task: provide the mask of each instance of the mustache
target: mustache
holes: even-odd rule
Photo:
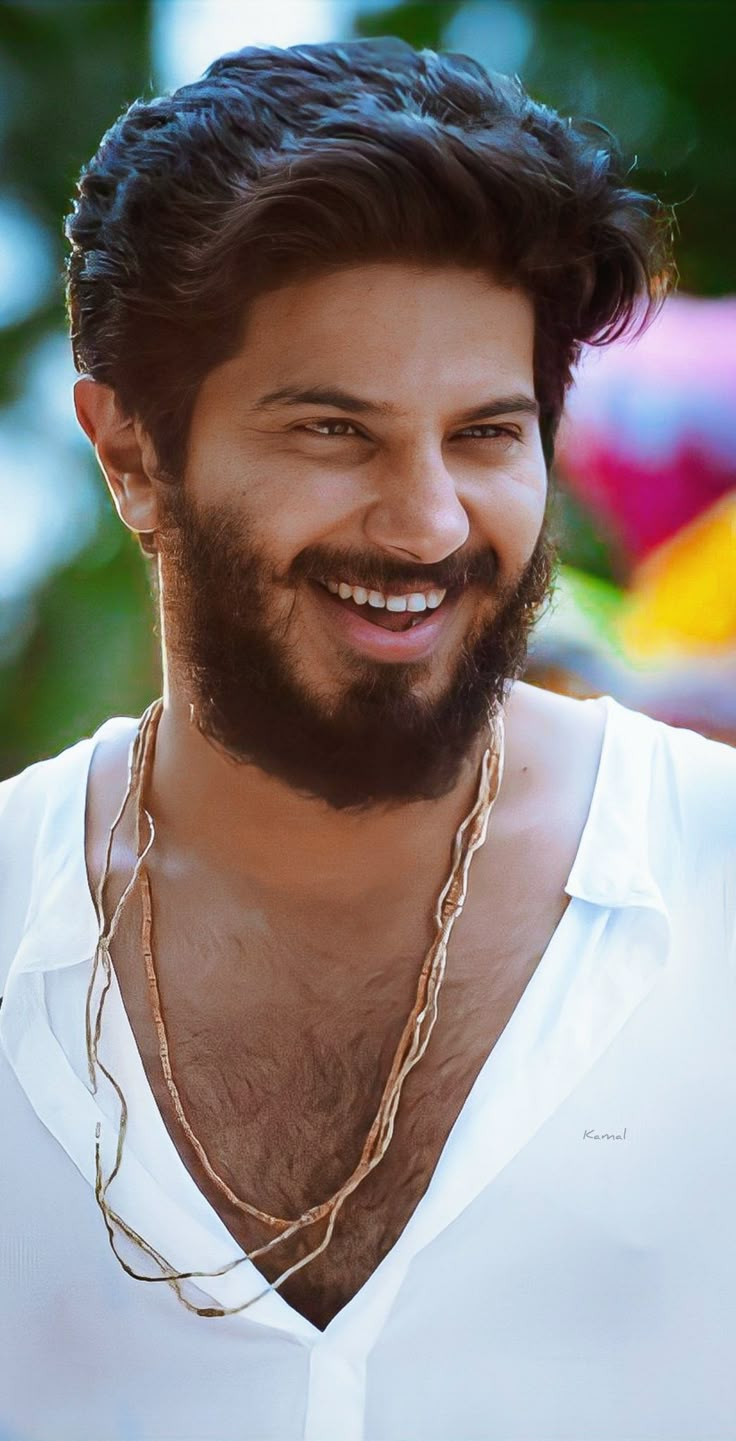
[[[320,581],[335,579],[370,590],[387,590],[393,585],[409,591],[429,587],[448,590],[472,585],[484,589],[492,588],[498,573],[498,562],[494,551],[489,550],[478,555],[465,557],[452,556],[440,564],[429,564],[420,570],[401,568],[385,556],[368,559],[363,553],[340,551],[322,547],[318,550],[304,550],[291,566],[287,580],[288,585],[299,580]]]

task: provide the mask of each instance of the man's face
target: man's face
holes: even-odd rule
[[[171,684],[182,690],[200,730],[231,755],[340,810],[436,798],[451,789],[503,696],[504,682],[523,665],[529,630],[549,590],[554,555],[545,527],[546,473],[533,400],[533,307],[527,297],[474,272],[378,264],[344,269],[264,295],[253,305],[239,355],[208,374],[194,405],[184,483],[170,488],[159,542],[164,641]],[[407,611],[394,608],[411,595]]]

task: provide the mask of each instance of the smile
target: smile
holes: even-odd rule
[[[418,592],[402,597],[383,596],[378,592],[365,591],[366,601],[351,594],[352,587],[343,586],[349,592],[346,597],[328,587],[328,583],[314,582],[310,588],[319,607],[323,623],[328,625],[339,640],[365,655],[388,661],[407,661],[423,659],[432,652],[448,628],[460,599],[461,591],[432,591],[421,594],[422,608],[418,609],[418,599],[410,609],[408,604]],[[407,602],[400,608],[385,602],[399,599]]]
[[[385,611],[391,614],[406,614],[419,615],[428,609],[433,610],[439,607],[447,593],[446,588],[432,588],[423,591],[405,592],[385,592],[339,581],[327,579],[324,583],[329,592],[340,597],[344,601],[352,601],[359,607],[367,604],[372,610]],[[389,627],[394,630],[408,628],[397,623]],[[367,617],[374,620],[369,611]]]

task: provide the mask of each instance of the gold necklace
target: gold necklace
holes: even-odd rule
[[[152,939],[153,922],[150,880],[144,863],[156,836],[153,820],[142,801],[153,763],[156,733],[164,705],[159,699],[145,712],[132,747],[127,793],[111,829],[97,897],[101,931],[88,993],[87,1034],[91,1082],[96,1090],[95,1066],[99,1067],[112,1083],[121,1101],[121,1120],[115,1164],[106,1182],[102,1182],[98,1143],[96,1149],[97,1175],[96,1196],[104,1214],[111,1246],[126,1271],[137,1279],[170,1281],[183,1305],[201,1315],[233,1314],[252,1304],[259,1296],[237,1308],[199,1308],[185,1299],[178,1282],[189,1277],[222,1275],[246,1259],[252,1260],[306,1227],[327,1218],[326,1234],[312,1251],[279,1275],[260,1295],[265,1295],[322,1253],[330,1243],[339,1211],[348,1197],[384,1157],[391,1141],[404,1080],[424,1054],[437,1018],[439,993],[445,973],[447,949],[452,928],[465,903],[469,869],[473,854],[486,840],[488,821],[499,792],[503,774],[505,739],[502,711],[497,715],[493,739],[482,755],[477,798],[455,835],[450,873],[435,907],[436,934],[420,972],[415,1003],[401,1035],[377,1111],[355,1170],[333,1195],[293,1219],[274,1217],[238,1197],[213,1168],[204,1149],[188,1122],[173,1074],[154,961]],[[142,893],[142,945],[150,1000],[163,1074],[178,1120],[209,1178],[234,1207],[277,1231],[276,1237],[215,1272],[174,1272],[160,1256],[109,1209],[105,1193],[120,1168],[127,1109],[121,1089],[97,1058],[102,1008],[112,978],[109,948],[125,902],[138,882]],[[131,795],[135,796],[137,864],[106,931],[101,899],[110,863],[113,835]],[[124,1262],[116,1247],[110,1217],[157,1262],[164,1274],[141,1277]],[[95,1027],[91,1026],[91,997],[98,960],[106,975]],[[148,841],[141,850],[143,819],[148,827]],[[496,781],[491,791],[492,768]]]

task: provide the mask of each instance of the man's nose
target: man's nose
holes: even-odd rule
[[[467,541],[470,529],[469,517],[458,493],[457,479],[448,468],[439,446],[428,444],[407,449],[398,460],[395,455],[377,481],[377,490],[365,516],[364,533],[373,545],[384,550],[399,550],[427,564],[438,562],[462,547]]]

